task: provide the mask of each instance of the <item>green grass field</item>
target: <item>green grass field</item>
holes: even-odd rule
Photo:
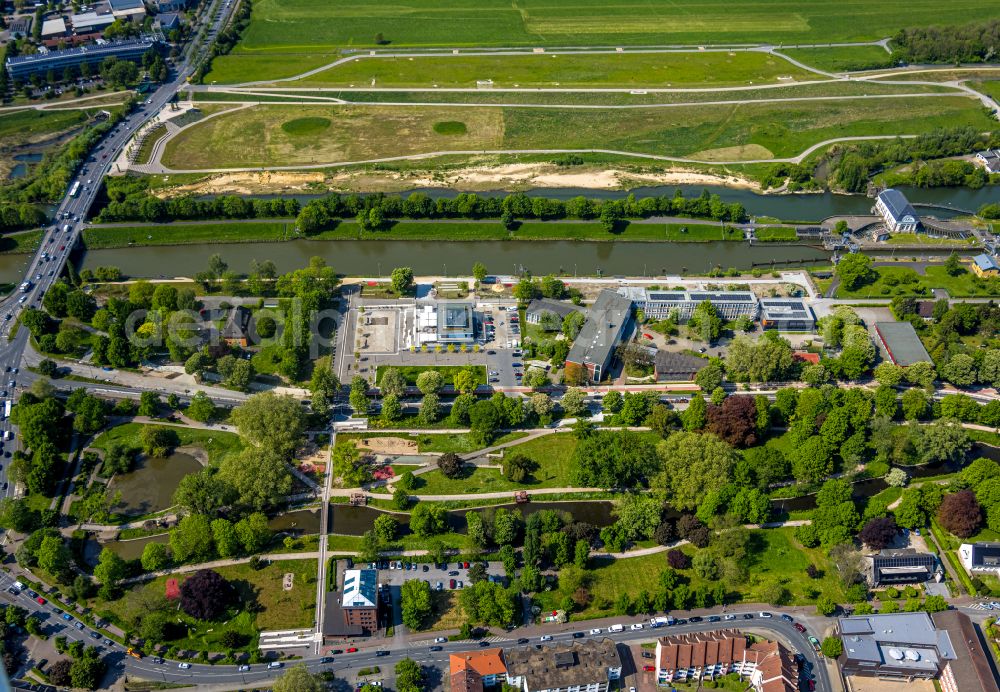
[[[0,138],[7,144],[15,144],[22,141],[28,141],[36,139],[42,136],[53,135],[86,122],[87,118],[87,111],[81,110],[50,110],[46,111],[27,109],[0,116]]]
[[[408,384],[414,386],[420,374],[427,371],[436,371],[441,375],[446,385],[451,385],[456,374],[467,369],[473,370],[477,377],[478,384],[486,384],[486,370],[484,366],[470,365],[472,366],[378,366],[376,373],[376,383],[380,382],[387,368],[391,367],[401,373]]]
[[[761,42],[784,43],[881,39],[904,27],[979,21],[1000,15],[1000,8],[985,5],[979,0],[958,0],[945,4],[923,0],[870,3],[853,0],[832,7],[803,0],[787,0],[777,3],[726,3],[719,0],[651,0],[645,3],[609,3],[596,0],[519,0],[515,4],[504,0],[440,0],[406,4],[387,4],[371,0],[331,4],[302,0],[257,0],[251,23],[233,54],[215,59],[208,81],[239,81],[292,75],[333,60],[335,51],[349,47],[374,47],[379,40],[388,48],[412,46],[527,46],[709,44]]]
[[[162,163],[177,170],[329,163],[445,151],[473,151],[487,149],[605,149],[715,161],[763,160],[797,155],[812,145],[835,137],[912,134],[940,127],[972,126],[987,131],[995,124],[971,97],[942,96],[909,100],[904,111],[896,99],[711,106],[682,106],[662,109],[647,108],[607,111],[600,109],[435,107],[263,105],[221,115],[185,130],[167,144]],[[305,116],[330,118],[334,123],[323,137],[288,134],[282,126]],[[441,135],[434,131],[435,123],[464,122],[467,132],[461,135]]]
[[[778,581],[789,591],[792,604],[804,604],[810,602],[803,596],[807,586],[814,587],[838,601],[844,599],[835,568],[821,550],[805,548],[794,539],[794,529],[768,529],[750,531],[751,541],[747,547],[749,579],[746,584],[728,585],[729,599],[748,602],[760,601],[763,588]],[[665,553],[615,560],[599,560],[593,568],[594,581],[590,588],[594,600],[582,613],[574,614],[574,618],[583,619],[607,615],[595,606],[594,601],[604,598],[613,603],[619,594],[626,593],[635,598],[642,589],[653,595],[659,590],[659,575],[667,566]],[[557,589],[537,595],[542,608],[556,608],[566,594]],[[707,582],[699,578],[692,569],[679,570],[692,588],[704,585],[713,586],[715,582]],[[811,563],[823,572],[821,578],[813,580],[806,575],[805,568]],[[695,550],[690,546],[684,546],[683,550],[691,554]]]
[[[34,230],[8,234],[0,236],[0,254],[33,254],[38,248],[44,235],[44,231],[40,230]]]
[[[903,284],[901,278],[913,275],[913,270],[906,267],[877,267],[878,278],[875,282],[861,286],[852,291],[846,290],[842,285],[838,287],[836,294],[837,298],[848,298],[891,297],[897,295],[929,295],[932,288],[943,288],[953,297],[987,296],[996,295],[995,285],[979,278],[967,270],[956,276],[949,275],[942,266],[926,266],[924,275],[917,274],[917,283]],[[897,282],[894,286],[885,282],[886,278]]]
[[[772,83],[788,77],[801,81],[824,79],[781,58],[758,52],[714,52],[596,54],[586,55],[546,54],[510,56],[487,55],[483,56],[360,58],[291,83],[291,85],[405,87],[475,87],[478,80],[492,80],[495,87],[563,87],[584,86],[598,88],[645,87],[678,87],[690,85],[729,86]]]
[[[971,81],[968,85],[980,92],[986,94],[999,104],[1000,102],[1000,80],[992,80],[988,81]]]
[[[201,224],[168,224],[144,226],[89,227],[84,230],[83,243],[89,249],[100,249],[122,247],[133,245],[172,245],[206,243],[234,243],[259,241],[268,242],[287,240],[294,236],[294,223],[254,222],[213,222]]]
[[[756,235],[759,240],[763,242],[795,242],[798,238],[795,229],[790,227],[760,227],[756,229]]]
[[[889,53],[879,46],[843,46],[839,47],[790,49],[781,49],[782,53],[803,63],[822,70],[833,72],[840,72],[886,68],[892,66]]]
[[[209,463],[216,464],[223,458],[231,454],[238,454],[242,447],[236,434],[227,432],[187,428],[182,426],[165,426],[177,434],[180,446],[192,446],[204,449],[208,455]],[[139,433],[143,425],[138,423],[127,423],[111,428],[97,437],[90,446],[104,450],[113,442],[140,449]]]

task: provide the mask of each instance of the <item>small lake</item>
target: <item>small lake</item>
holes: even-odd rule
[[[41,162],[44,154],[38,153],[26,153],[16,155],[12,157],[16,163],[13,167],[8,177],[12,180],[25,177],[28,173],[30,169],[30,165]]]
[[[289,511],[270,519],[267,524],[271,530],[277,532],[283,532],[296,535],[307,535],[320,533],[321,517],[320,508],[314,509],[302,509]]]
[[[132,470],[125,474],[120,474],[114,477],[110,485],[110,491],[122,491],[122,501],[113,511],[128,515],[145,514],[164,510],[173,505],[173,495],[183,477],[200,470],[202,466],[194,457],[183,453],[175,453],[165,457],[154,457],[140,456],[134,463]]]

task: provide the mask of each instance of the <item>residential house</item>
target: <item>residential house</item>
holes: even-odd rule
[[[970,544],[961,544],[958,553],[963,566],[970,575],[985,574],[1000,577],[1000,543],[994,542],[978,542]]]
[[[450,655],[449,659],[450,667],[451,692],[483,692],[484,688],[491,688],[506,679],[507,669],[503,655],[503,651],[500,647],[476,651],[455,653]]]
[[[250,343],[250,326],[252,318],[252,312],[247,308],[241,305],[238,305],[230,310],[223,328],[221,334],[223,340],[227,345],[245,347]]]
[[[971,266],[973,271],[977,276],[984,277],[993,277],[1000,274],[1000,266],[992,256],[985,254],[978,254],[972,258],[972,262]]]
[[[987,171],[992,174],[996,173],[1000,173],[1000,149],[988,149],[977,153],[975,157],[976,161],[984,166]]]
[[[654,357],[654,370],[657,382],[674,381],[692,381],[700,370],[709,364],[709,360],[682,353],[662,350],[658,350]]]
[[[902,193],[897,190],[890,188],[879,193],[875,207],[876,211],[882,218],[885,225],[889,231],[896,233],[916,233],[920,226],[920,220],[915,210]]]
[[[530,324],[539,324],[546,313],[550,313],[556,315],[560,321],[573,312],[580,312],[581,308],[571,303],[544,298],[532,300],[528,305],[525,311],[525,321]]]
[[[661,637],[657,642],[655,658],[656,683],[662,687],[683,682],[701,682],[734,673],[747,680],[756,692],[794,692],[797,688],[797,674],[790,652],[777,642],[761,641],[748,644],[746,635],[736,629],[722,629]]]

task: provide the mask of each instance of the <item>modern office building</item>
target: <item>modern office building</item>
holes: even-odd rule
[[[141,63],[143,55],[157,46],[157,38],[145,36],[137,39],[107,42],[100,45],[91,45],[7,58],[5,66],[11,78],[18,81],[23,81],[36,74],[45,75],[50,69],[59,75],[67,67],[79,68],[84,62],[96,70],[106,58],[111,57]]]
[[[593,382],[598,382],[605,377],[616,348],[632,325],[632,302],[618,293],[606,289],[601,291],[597,299],[588,312],[588,316],[572,346],[566,359],[567,368],[575,366],[586,371],[587,379]]]
[[[1000,577],[1000,543],[992,542],[979,542],[970,544],[962,544],[959,549],[959,556],[963,566],[970,575],[985,574]]]
[[[377,571],[373,569],[349,569],[344,571],[343,590],[341,604],[345,625],[360,627],[368,634],[378,629]]]
[[[661,320],[676,316],[679,322],[687,322],[700,304],[707,301],[713,305],[722,319],[731,320],[744,316],[756,319],[758,312],[758,300],[751,291],[657,291],[634,287],[621,287],[617,292],[631,300],[637,310],[642,310],[648,319]]]
[[[864,563],[864,574],[869,585],[874,588],[903,584],[922,583],[928,581],[940,581],[943,577],[943,570],[936,556],[929,553],[921,553],[911,549],[902,550],[884,550],[877,554],[865,556]]]
[[[899,233],[916,233],[920,226],[920,220],[915,210],[902,193],[897,190],[890,188],[880,192],[877,198],[875,209],[882,218],[885,225],[889,231]]]
[[[575,640],[570,643],[536,648],[532,647],[517,648],[507,651],[505,657],[507,668],[506,683],[525,692],[608,692],[613,682],[619,680],[622,674],[622,661],[614,641],[608,638]]]
[[[801,298],[763,298],[759,300],[760,310],[760,321],[763,329],[775,329],[781,331],[807,332],[814,330],[816,321],[812,309]]]
[[[437,341],[444,343],[472,343],[475,338],[474,303],[470,301],[438,301],[436,305],[437,315]]]

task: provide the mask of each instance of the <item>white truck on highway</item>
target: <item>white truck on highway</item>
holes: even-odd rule
[[[671,626],[674,622],[674,618],[669,616],[657,616],[650,619],[650,624],[651,628],[658,628],[664,626]]]
[[[12,405],[12,400],[6,400],[4,404],[3,413],[3,419],[6,419],[10,417]]]
[[[19,287],[21,292],[26,292],[30,290],[32,286],[32,285],[31,281],[24,281]]]

